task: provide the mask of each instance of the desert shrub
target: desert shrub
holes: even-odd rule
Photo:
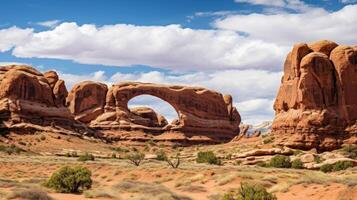
[[[322,163],[324,160],[320,157],[319,156],[315,156],[314,158],[314,162],[318,163]]]
[[[14,153],[18,154],[24,151],[24,150],[20,148],[13,144],[9,145],[11,146],[0,145],[0,151],[7,153],[9,155],[14,154]]]
[[[156,155],[157,155],[157,158],[156,159],[160,161],[166,161],[167,157],[166,153],[162,150],[161,150],[159,151],[158,151]]]
[[[215,152],[209,151],[205,151],[207,152],[198,152],[196,160],[197,163],[206,163],[210,164],[221,165],[221,160],[217,157],[216,156],[214,153]]]
[[[178,153],[176,156],[172,157],[168,157],[166,156],[165,160],[169,165],[170,166],[173,168],[176,168],[174,169],[178,168],[181,163],[180,157]]]
[[[268,192],[267,191],[263,186],[255,184],[241,183],[241,187],[237,190],[227,193],[223,196],[222,200],[277,200],[276,196]]]
[[[287,156],[281,155],[277,155],[273,157],[270,161],[269,166],[279,168],[290,168],[291,166],[290,158]]]
[[[295,159],[297,160],[292,161],[291,166],[292,168],[297,169],[302,169],[303,168],[303,164],[301,160],[299,159]]]
[[[268,144],[273,142],[275,138],[270,136],[269,137],[265,137],[263,140],[263,144]]]
[[[91,176],[91,171],[84,167],[78,166],[73,168],[65,166],[65,167],[60,168],[57,172],[53,173],[49,180],[45,183],[45,186],[55,189],[57,192],[66,193],[77,193],[83,191],[83,190],[91,188],[92,183]]]
[[[84,155],[78,156],[80,157],[76,160],[81,161],[94,161],[95,159],[95,158],[92,154],[86,153]]]
[[[112,153],[111,157],[112,159],[116,159],[117,157],[116,153]]]
[[[269,163],[265,162],[258,162],[256,165],[260,167],[270,167]]]
[[[134,152],[127,154],[125,157],[125,159],[127,159],[133,164],[136,166],[139,166],[140,164],[144,159],[145,158],[145,154],[144,154],[140,152]]]
[[[354,166],[353,162],[349,161],[339,161],[334,164],[325,164],[320,167],[320,170],[326,173],[328,172],[344,170],[346,169]]]
[[[331,164],[325,164],[321,166],[320,169],[321,171],[327,173],[328,172],[332,172],[333,168],[333,165]]]
[[[42,191],[43,190],[33,189],[26,189],[28,190],[16,191],[11,195],[9,199],[15,199],[32,200],[51,200],[54,198],[49,197],[46,192]]]
[[[344,170],[346,169],[354,166],[353,162],[349,161],[340,161],[336,162],[333,166],[333,171],[337,171]]]
[[[349,158],[356,159],[357,157],[357,145],[348,145],[344,147],[343,146],[342,151],[346,153]]]

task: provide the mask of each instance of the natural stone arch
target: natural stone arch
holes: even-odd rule
[[[232,104],[232,100],[231,96],[222,94],[214,91],[199,87],[173,86],[158,84],[130,82],[116,84],[112,86],[107,93],[105,110],[104,113],[95,120],[91,122],[91,127],[107,130],[111,129],[126,130],[131,130],[140,128],[153,131],[177,131],[184,133],[185,137],[201,136],[210,138],[217,141],[226,141],[236,136],[239,132],[240,115]],[[128,102],[133,98],[140,95],[149,95],[157,97],[169,103],[177,112],[179,116],[177,123],[171,124],[160,129],[152,129],[136,124],[136,119],[130,111],[128,107]]]
[[[146,118],[151,118],[156,124],[156,122],[162,126],[179,121],[179,111],[173,107],[173,105],[166,101],[160,98],[150,95],[144,94],[142,95],[138,95],[130,99],[127,106],[130,112],[135,113],[133,114],[139,115]],[[163,110],[167,111],[170,113],[165,113],[161,111]],[[138,104],[137,104],[138,99],[140,103]],[[151,103],[154,102],[153,104]],[[158,108],[161,107],[163,108]]]

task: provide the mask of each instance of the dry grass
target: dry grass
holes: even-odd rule
[[[116,190],[123,192],[131,193],[135,193],[136,197],[131,200],[137,199],[144,200],[159,200],[163,199],[168,200],[190,200],[190,198],[188,197],[180,196],[174,193],[164,186],[160,184],[149,183],[133,181],[125,181],[113,186],[113,189]]]
[[[53,198],[49,197],[46,192],[38,189],[25,189],[27,190],[22,190],[16,191],[12,194],[10,196],[8,199],[16,199],[33,200],[53,200]]]

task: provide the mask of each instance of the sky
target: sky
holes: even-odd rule
[[[21,63],[33,66],[42,72],[55,69],[65,81],[69,91],[76,83],[86,80],[99,81],[109,85],[123,81],[134,81],[199,86],[219,91],[224,94],[231,94],[235,105],[242,116],[243,123],[255,124],[274,119],[273,105],[281,79],[284,59],[295,43],[305,42],[307,43],[323,39],[331,40],[343,45],[357,45],[357,0],[182,0],[120,0],[75,1],[65,0],[61,1],[49,0],[1,0],[0,5],[0,66],[12,63]],[[129,107],[141,105],[149,106],[170,120],[176,118],[177,114],[168,103],[151,96],[143,95],[129,101]]]

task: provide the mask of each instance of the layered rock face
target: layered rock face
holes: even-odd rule
[[[284,75],[282,79],[281,84],[274,106],[276,113],[272,126],[272,132],[279,135],[277,142],[291,147],[307,149],[312,148],[317,148],[323,150],[334,149],[340,146],[344,143],[352,143],[357,142],[356,138],[357,130],[357,47],[340,46],[333,42],[324,40],[309,44],[296,44],[288,55],[284,65]]]
[[[239,133],[240,115],[232,103],[232,97],[202,88],[194,87],[173,86],[156,84],[127,82],[114,85],[109,89],[105,84],[89,81],[82,82],[74,86],[68,94],[64,81],[60,80],[56,72],[50,71],[43,74],[31,67],[14,65],[0,68],[0,114],[1,128],[7,127],[13,130],[22,130],[26,132],[30,129],[91,136],[110,141],[115,140],[156,140],[188,143],[195,142],[216,142],[229,141]],[[158,97],[172,105],[178,113],[178,118],[169,124],[164,117],[147,107],[128,108],[128,100],[140,95],[150,95]]]
[[[65,106],[64,101],[67,95],[67,91],[63,80],[59,80],[57,74],[54,72],[50,72],[43,75],[33,68],[26,66],[8,66],[0,68],[0,117],[2,122],[1,126],[13,129],[19,129],[25,132],[31,129],[49,130],[68,133],[71,132],[86,132],[86,128],[74,121],[73,117],[69,111]]]

